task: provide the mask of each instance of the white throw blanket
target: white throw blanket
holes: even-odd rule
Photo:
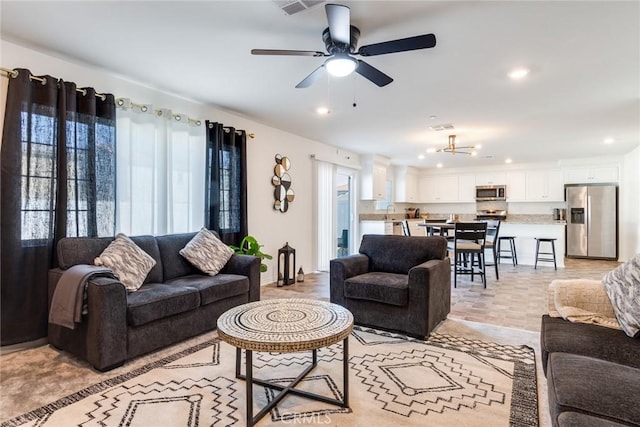
[[[548,294],[548,308],[550,317],[561,317],[572,322],[595,324],[615,329],[621,329],[614,312],[609,298],[601,281],[585,279],[570,279],[568,280],[555,280],[550,283]]]

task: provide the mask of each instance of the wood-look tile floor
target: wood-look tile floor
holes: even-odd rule
[[[499,266],[500,279],[496,280],[493,266],[487,268],[487,289],[483,288],[480,278],[476,276],[475,281],[471,282],[469,276],[459,276],[457,288],[453,288],[453,276],[452,283],[451,312],[448,317],[539,332],[541,315],[547,312],[547,291],[549,283],[555,279],[573,279],[577,278],[600,279],[609,271],[617,267],[619,263],[612,261],[584,260],[565,258],[565,269],[554,270],[553,266],[539,265],[536,270],[532,266],[520,265],[514,266],[504,263]],[[262,287],[262,299],[299,297],[329,300],[329,274],[325,272],[317,272],[305,275],[305,280],[289,286],[278,287],[274,284],[269,284]]]

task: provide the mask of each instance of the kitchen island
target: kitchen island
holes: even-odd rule
[[[535,265],[535,260],[536,242],[535,238],[555,238],[556,263],[558,268],[564,268],[565,246],[565,234],[566,222],[552,221],[540,223],[512,222],[507,220],[500,223],[499,236],[516,236],[515,242],[518,260],[518,263],[524,265]],[[545,252],[551,252],[550,244],[542,242],[540,251]],[[538,262],[538,267],[549,267],[553,268],[553,263],[549,262]],[[501,263],[511,263],[511,260],[501,260]]]

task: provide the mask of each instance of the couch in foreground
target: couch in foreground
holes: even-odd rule
[[[447,240],[443,237],[376,235],[364,235],[358,254],[330,260],[330,301],[345,307],[353,313],[355,323],[376,328],[401,332],[422,339],[428,336],[438,323],[445,319],[450,310],[451,292],[451,278],[450,261],[447,255]]]
[[[548,315],[542,317],[541,338],[542,364],[547,380],[550,415],[554,426],[572,427],[621,426],[640,426],[640,339],[629,336],[622,330],[603,326],[613,314],[611,307],[596,314],[592,307],[601,303],[609,303],[600,281],[574,279],[552,282],[552,285],[564,286],[562,292],[556,295],[555,302],[575,286],[581,286],[579,301],[573,307],[560,309],[571,321]],[[550,313],[555,315],[554,310],[550,301]]]
[[[233,254],[218,275],[210,276],[201,272],[178,253],[197,233],[187,233],[162,236],[143,236],[131,237],[132,241],[157,262],[148,274],[142,286],[136,292],[127,292],[124,285],[116,279],[102,277],[92,279],[87,286],[87,313],[73,330],[50,323],[48,337],[49,343],[58,348],[67,351],[88,362],[98,370],[105,371],[121,365],[127,360],[216,328],[217,318],[228,309],[260,298],[260,258]],[[49,300],[64,270],[79,264],[92,264],[114,238],[93,238],[80,237],[62,239],[57,246],[59,268],[49,270]]]

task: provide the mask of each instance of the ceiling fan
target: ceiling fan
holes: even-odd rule
[[[275,55],[298,56],[329,57],[326,61],[300,82],[295,88],[305,88],[310,86],[327,72],[335,76],[345,76],[354,71],[380,87],[388,85],[393,79],[381,71],[367,63],[354,57],[354,55],[365,56],[373,56],[429,48],[436,46],[436,38],[434,34],[427,34],[362,46],[356,51],[357,43],[361,33],[358,28],[350,24],[350,10],[347,6],[335,4],[326,4],[325,8],[329,27],[323,31],[322,38],[328,53],[317,51],[258,49],[251,50],[252,55]]]

